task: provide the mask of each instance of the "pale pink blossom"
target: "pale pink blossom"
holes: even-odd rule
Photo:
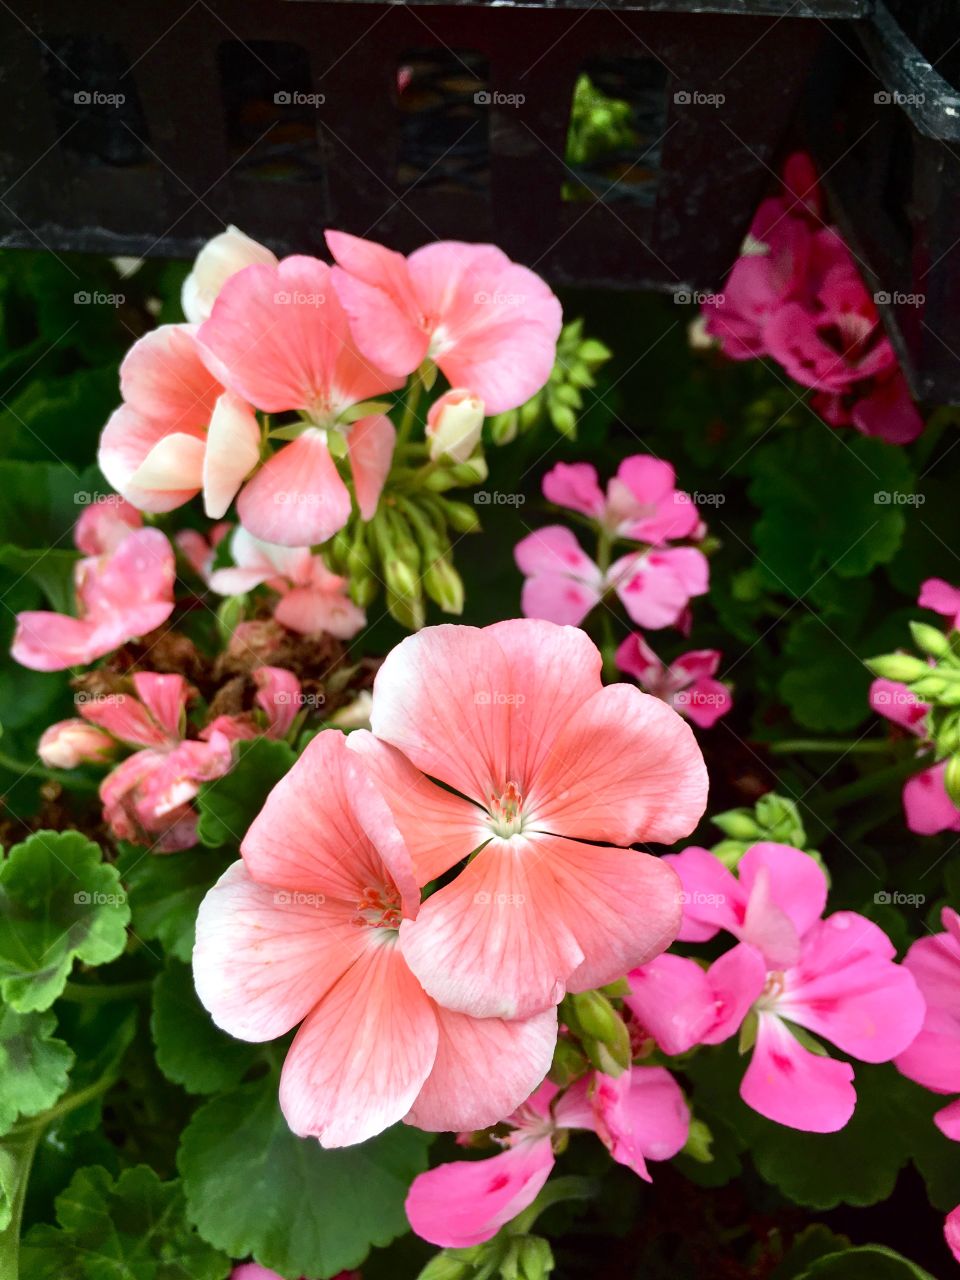
[[[633,622],[650,630],[683,623],[691,598],[707,593],[709,583],[709,563],[701,551],[693,547],[667,547],[631,552],[616,560],[605,573],[584,553],[572,531],[558,524],[534,531],[516,545],[515,560],[525,579],[522,594],[523,616],[577,626],[608,593],[616,593]]]
[[[185,739],[186,706],[192,691],[182,676],[140,672],[131,677],[135,694],[86,695],[78,704],[82,716],[122,744],[141,748],[118,765],[101,783],[100,795],[104,808],[104,818],[116,838],[150,846],[153,852],[168,853],[196,845],[197,812],[192,805],[202,783],[226,774],[232,763],[231,740],[217,731],[206,741]]]
[[[675,472],[670,463],[647,455],[634,455],[624,460],[608,483],[606,493],[601,490],[595,468],[589,463],[558,463],[543,476],[542,493],[551,502],[591,517],[610,535],[662,547],[667,541],[702,536],[697,509],[689,495],[675,488]]]
[[[209,528],[206,534],[194,529],[182,529],[175,534],[173,539],[176,547],[195,573],[202,581],[207,582],[212,571],[216,550],[219,544],[233,528],[229,522],[218,522]]]
[[[173,551],[166,537],[158,529],[133,529],[118,543],[115,528],[109,535],[113,550],[79,560],[74,569],[77,617],[45,611],[30,611],[19,613],[11,651],[14,660],[36,671],[57,671],[85,665],[131,641],[149,633],[166,621],[174,609],[175,564]],[[94,535],[89,523],[80,533],[87,546]]]
[[[226,281],[238,272],[251,265],[276,265],[277,259],[271,251],[231,224],[225,231],[211,238],[199,252],[192,269],[182,285],[181,303],[184,314],[189,322],[199,324],[208,319],[216,299]]]
[[[37,753],[41,761],[48,767],[70,770],[87,763],[96,764],[107,762],[116,751],[116,743],[110,735],[81,719],[69,719],[55,723],[46,729],[38,742]]]
[[[541,1081],[551,1061],[556,1035],[556,1011],[551,1007],[526,1020],[474,1019],[440,1006],[426,993],[408,965],[398,933],[421,910],[417,871],[379,785],[384,774],[406,780],[393,752],[361,731],[349,736],[330,729],[317,735],[272,793],[241,844],[242,860],[230,867],[200,905],[193,962],[198,993],[216,1023],[235,1037],[256,1042],[274,1039],[301,1024],[283,1065],[279,1101],[291,1130],[331,1148],[361,1142],[402,1119],[428,1130],[484,1128],[512,1112]]]
[[[903,964],[913,975],[926,1002],[926,1014],[918,1035],[896,1059],[896,1065],[903,1074],[937,1094],[960,1094],[960,916],[948,906],[942,913],[944,932],[921,938],[912,943]],[[933,1117],[947,1138],[960,1142],[960,1099],[956,1099]]]
[[[493,245],[441,241],[419,248],[407,258],[378,244],[337,231],[327,231],[325,240],[337,264],[331,278],[350,320],[354,340],[365,356],[396,376],[406,377],[428,359],[434,362],[454,388],[467,388],[482,401],[488,414],[497,414],[520,406],[544,386],[552,372],[562,320],[560,303],[539,276],[512,261]]]
[[[946,762],[942,761],[916,773],[905,781],[901,792],[907,827],[916,834],[935,835],[947,830],[960,830],[960,812],[949,797],[944,782]],[[932,746],[927,738],[929,706],[921,700],[905,684],[879,677],[870,684],[869,703],[873,710],[922,739],[921,754],[928,753]]]
[[[754,1019],[755,1046],[739,1092],[745,1104],[777,1123],[811,1132],[833,1132],[846,1125],[857,1103],[851,1064],[813,1051],[793,1033],[793,1026],[822,1037],[844,1053],[869,1063],[890,1061],[910,1045],[924,1020],[924,1000],[909,969],[895,963],[895,948],[880,928],[857,913],[841,911],[820,919],[826,895],[825,877],[814,859],[786,846],[762,843],[749,849],[739,864],[739,881],[707,850],[689,849],[671,859],[684,885],[684,918],[679,937],[688,941],[707,941],[723,928],[741,941],[704,971],[694,961],[676,957],[630,974],[632,994],[627,1002],[638,1021],[667,1052],[682,1052],[694,1043],[717,1044],[733,1035],[748,1017]]]
[[[343,640],[351,639],[366,625],[365,612],[350,599],[347,580],[327,569],[321,555],[312,553],[310,547],[288,547],[262,542],[240,525],[232,534],[230,548],[235,567],[215,570],[208,576],[211,589],[222,595],[243,594],[263,584],[280,595],[273,612],[277,622],[301,634],[325,632]]]
[[[406,1203],[407,1216],[416,1234],[442,1247],[467,1247],[491,1239],[499,1229],[533,1203],[554,1166],[553,1144],[567,1130],[590,1130],[603,1140],[613,1159],[650,1182],[646,1161],[671,1159],[685,1144],[689,1129],[689,1112],[678,1084],[664,1068],[632,1067],[615,1079],[595,1072],[577,1082],[558,1098],[555,1086],[545,1083],[507,1122],[511,1132],[497,1140],[506,1148],[499,1154],[484,1160],[452,1162],[432,1169],[414,1179]]]
[[[306,701],[300,682],[294,673],[284,668],[266,665],[254,668],[252,675],[258,690],[254,698],[254,707],[259,716],[247,713],[237,715],[221,714],[207,724],[198,735],[202,741],[211,741],[215,735],[222,735],[232,742],[265,736],[272,739],[281,740],[287,737]]]
[[[918,603],[922,607],[928,608],[949,619],[951,629],[956,629],[960,624],[960,589],[939,578],[931,578],[922,582]]]
[[[428,409],[425,431],[428,440],[431,460],[437,461],[443,458],[449,458],[456,462],[465,462],[470,458],[480,440],[484,418],[484,403],[467,389],[453,389],[440,396]]]
[[[253,265],[229,278],[221,290],[210,317],[199,329],[198,344],[235,396],[269,414],[297,411],[306,420],[284,428],[286,439],[242,489],[237,508],[242,524],[260,539],[295,548],[325,541],[345,525],[351,511],[351,495],[331,455],[330,434],[335,433],[349,463],[357,505],[364,519],[372,518],[390,465],[395,439],[393,424],[382,410],[352,413],[355,405],[402,386],[402,381],[363,356],[351,338],[346,315],[331,284],[329,266],[308,256],[291,256],[274,265]]]
[[[100,556],[115,551],[132,530],[143,527],[142,513],[125,500],[116,495],[109,495],[110,501],[96,502],[88,506],[75,525],[73,535],[75,545],[86,556]]]
[[[722,656],[718,650],[695,650],[682,655],[668,665],[664,664],[646,642],[640,633],[633,633],[619,647],[615,656],[618,668],[635,678],[646,691],[662,699],[701,728],[709,728],[732,709],[733,700],[728,686],[714,678]]]
[[[705,805],[707,779],[702,757],[689,726],[666,704],[625,683],[602,687],[600,652],[582,631],[537,620],[512,620],[482,629],[450,625],[428,628],[406,639],[389,654],[375,679],[371,723],[375,737],[390,745],[396,772],[381,777],[386,797],[408,842],[421,883],[434,879],[475,853],[458,875],[429,897],[414,920],[404,921],[399,934],[403,955],[429,994],[446,1006],[477,1017],[524,1016],[555,1004],[565,994],[601,987],[668,947],[679,921],[678,882],[665,860],[623,847],[638,841],[672,842],[695,827]]]

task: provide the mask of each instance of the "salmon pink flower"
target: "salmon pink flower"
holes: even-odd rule
[[[960,914],[945,907],[942,914],[944,932],[920,939],[912,943],[903,964],[913,975],[926,1002],[926,1014],[920,1032],[913,1041],[894,1061],[903,1074],[933,1092],[943,1094],[960,1094]],[[934,1120],[944,1134],[955,1141],[960,1141],[960,1098],[937,1113]]]
[[[748,850],[739,864],[740,882],[708,851],[691,848],[671,859],[684,884],[684,921],[679,937],[689,941],[708,940],[722,927],[742,940],[704,971],[693,961],[675,957],[668,966],[659,961],[653,973],[631,973],[630,1011],[668,1051],[681,1052],[694,1043],[717,1044],[733,1035],[749,1016],[755,1019],[755,1049],[739,1090],[744,1103],[776,1123],[811,1132],[835,1132],[847,1123],[856,1105],[852,1065],[811,1050],[792,1031],[793,1026],[822,1037],[850,1056],[872,1063],[890,1061],[910,1045],[924,1020],[924,1001],[911,972],[895,962],[895,948],[883,931],[865,917],[844,910],[820,919],[826,896],[826,882],[816,861],[800,851],[776,844],[759,844]]]
[[[664,547],[629,553],[614,562],[605,574],[582,550],[573,533],[563,526],[554,525],[533,532],[515,546],[515,561],[526,578],[522,594],[522,611],[526,617],[540,618],[563,624],[578,625],[609,591],[616,592],[632,621],[651,630],[681,624],[692,597],[706,593],[709,583],[709,566],[704,554],[694,547]]]
[[[142,527],[143,519],[141,512],[125,500],[116,495],[108,495],[112,500],[105,502],[96,502],[86,508],[76,524],[73,533],[75,545],[85,556],[100,556],[115,551],[131,532]]]
[[[231,741],[248,740],[263,736],[278,740],[286,738],[306,701],[300,682],[294,673],[284,668],[265,665],[254,669],[252,675],[258,690],[254,698],[254,708],[262,714],[261,720],[266,722],[262,728],[250,713],[235,715],[223,714],[218,716],[202,729],[199,736],[204,741],[210,741],[218,732]]]
[[[497,414],[521,406],[546,384],[552,370],[562,321],[561,305],[546,284],[531,271],[512,262],[502,251],[491,245],[444,241],[421,247],[407,258],[378,244],[337,231],[327,231],[325,240],[336,262],[331,279],[349,319],[354,340],[365,357],[398,377],[406,377],[428,359],[434,362],[454,388],[467,388],[482,401],[488,414]]]
[[[198,325],[209,318],[217,297],[227,280],[248,266],[257,264],[275,266],[278,260],[271,251],[248,236],[231,224],[225,231],[211,238],[200,251],[189,274],[183,283],[181,297],[182,309],[188,321]]]
[[[916,834],[935,835],[947,830],[960,830],[960,812],[949,797],[945,784],[946,761],[942,761],[913,775],[905,781],[902,791],[903,808],[908,828]],[[931,745],[927,739],[927,718],[930,708],[902,683],[878,677],[870,684],[869,701],[872,709],[922,740],[921,753],[931,751]]]
[[[415,917],[400,925],[400,950],[428,993],[445,1006],[478,1017],[521,1017],[550,1007],[564,995],[605,985],[668,947],[679,923],[678,882],[664,860],[623,847],[638,841],[672,842],[695,827],[705,804],[708,777],[691,728],[664,703],[624,684],[601,686],[601,655],[583,631],[536,620],[510,620],[482,629],[450,625],[432,627],[406,639],[389,654],[375,679],[371,720],[374,735],[393,749],[372,764],[410,848],[421,884],[434,879],[475,853],[458,875],[430,896]]]
[[[102,434],[97,462],[112,486],[141,511],[166,512],[184,504],[202,490],[206,515],[216,519],[224,515],[244,479],[259,462],[260,426],[250,405],[227,389],[197,341],[198,329],[190,325],[163,325],[138,340],[125,357],[120,370],[123,405],[113,413]]]
[[[559,463],[543,476],[542,491],[548,501],[591,517],[610,535],[658,546],[670,540],[701,536],[699,515],[689,495],[675,488],[675,470],[669,463],[647,455],[634,455],[622,461],[616,475],[608,483],[606,494],[601,490],[595,468],[587,463]]]
[[[107,762],[116,751],[116,743],[110,735],[81,719],[68,719],[52,725],[45,730],[38,743],[37,754],[45,766],[69,770],[87,763],[97,764]]]
[[[77,562],[74,572],[77,606],[77,617],[45,611],[20,612],[10,653],[23,666],[40,671],[57,671],[88,664],[163,624],[174,610],[175,559],[168,539],[158,529],[134,529],[118,542],[115,525],[108,534],[103,524],[95,531],[90,521],[80,527],[80,536],[87,547],[105,538],[113,548],[103,554],[89,556]]]
[[[714,678],[722,656],[718,650],[695,650],[682,655],[667,667],[657,656],[639,633],[633,633],[619,647],[615,656],[618,667],[635,678],[646,691],[664,700],[676,710],[702,728],[709,728],[732,709],[733,702],[729,687]]]
[[[539,1084],[550,1064],[556,1036],[556,1011],[551,1008],[526,1021],[477,1020],[440,1006],[425,992],[408,965],[398,938],[402,922],[414,920],[419,908],[418,876],[397,826],[382,796],[368,761],[379,757],[385,770],[397,772],[389,750],[360,731],[349,737],[330,729],[319,734],[273,791],[241,844],[242,860],[230,867],[200,905],[193,963],[198,994],[217,1024],[240,1040],[272,1040],[302,1023],[283,1064],[279,1103],[292,1130],[332,1148],[361,1142],[402,1119],[428,1130],[487,1128],[512,1111]],[[366,738],[366,751],[356,750],[360,738]]]
[[[553,1142],[566,1130],[590,1130],[600,1137],[614,1159],[650,1182],[645,1160],[668,1160],[685,1146],[689,1128],[689,1113],[680,1088],[668,1071],[658,1067],[635,1067],[614,1078],[595,1072],[576,1083],[558,1098],[555,1086],[545,1083],[507,1122],[512,1132],[500,1141],[506,1150],[488,1159],[446,1163],[415,1178],[405,1205],[412,1229],[422,1238],[442,1247],[467,1247],[491,1239],[500,1228],[532,1204],[554,1166]]]
[[[309,547],[285,547],[260,541],[241,526],[235,529],[231,539],[230,548],[236,567],[216,570],[210,575],[209,586],[220,595],[242,594],[263,584],[280,595],[274,611],[276,620],[291,630],[304,634],[325,632],[343,640],[351,639],[366,623],[365,613],[349,597],[346,579],[328,570],[321,556],[313,554]]]
[[[396,435],[384,412],[353,413],[353,407],[373,396],[398,389],[403,383],[363,357],[351,338],[346,317],[331,283],[329,266],[308,256],[291,256],[274,265],[252,265],[230,277],[222,288],[210,316],[199,330],[198,345],[234,394],[267,413],[300,412],[302,422],[282,428],[287,441],[261,467],[240,493],[237,509],[243,525],[259,538],[295,548],[323,542],[345,525],[351,510],[351,497],[330,452],[344,450],[350,465],[357,504],[364,519],[372,518],[390,465]]]

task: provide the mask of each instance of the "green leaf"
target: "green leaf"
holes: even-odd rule
[[[261,1264],[290,1276],[330,1276],[361,1264],[371,1245],[383,1246],[408,1229],[403,1203],[413,1177],[425,1168],[429,1136],[402,1124],[360,1146],[325,1151],[316,1140],[298,1138],[289,1130],[277,1104],[277,1075],[273,1073],[199,1107],[182,1137],[177,1163],[185,1185],[189,1216],[205,1239],[236,1257],[254,1256]]]
[[[58,1006],[60,1032],[76,1056],[76,1062],[70,1074],[70,1094],[75,1095],[96,1085],[96,1092],[89,1100],[73,1108],[55,1124],[58,1137],[71,1136],[97,1128],[101,1124],[104,1095],[118,1077],[126,1052],[134,1038],[137,1026],[137,1008],[133,1002],[112,1002],[95,1003],[62,1001]]]
[[[798,619],[789,630],[784,649],[784,656],[787,667],[779,683],[779,691],[799,724],[812,729],[838,731],[852,729],[865,720],[870,713],[868,694],[871,676],[854,648],[819,617],[809,614]]]
[[[159,942],[167,954],[188,963],[193,951],[196,915],[202,898],[230,863],[235,860],[234,855],[206,852],[202,848],[163,856],[154,855],[137,846],[126,844],[121,846],[118,864],[128,891],[133,931],[142,939]]]
[[[297,758],[289,744],[262,737],[251,741],[240,743],[237,763],[231,771],[223,777],[202,786],[197,801],[200,817],[198,832],[201,842],[210,847],[230,846],[237,849],[247,829],[262,807],[271,789],[289,770]]]
[[[849,1246],[849,1239],[834,1232],[823,1224],[815,1223],[807,1227],[795,1237],[789,1249],[771,1275],[769,1280],[799,1280],[811,1263],[827,1254],[833,1254]]]
[[[215,1093],[238,1084],[258,1055],[258,1047],[231,1038],[217,1028],[197,998],[189,966],[173,960],[156,979],[154,985],[151,1030],[156,1050],[156,1062],[166,1077],[192,1093]]]
[[[74,1055],[69,1046],[52,1035],[56,1027],[56,1017],[50,1012],[21,1014],[6,1006],[0,1006],[0,1133],[7,1133],[19,1117],[33,1117],[51,1107],[66,1089]]]
[[[57,463],[0,461],[0,544],[8,543],[22,547],[58,547],[66,549],[72,546],[69,536],[83,508],[79,494],[87,494],[84,477]]]
[[[19,577],[26,578],[35,583],[44,593],[51,609],[57,613],[71,614],[75,613],[74,568],[79,558],[79,553],[72,550],[61,549],[51,550],[28,550],[16,546],[8,545],[0,548],[0,565],[10,570]]]
[[[770,585],[793,595],[804,595],[828,569],[845,578],[864,576],[876,565],[890,561],[901,543],[905,525],[904,506],[894,501],[875,501],[876,495],[912,494],[915,482],[904,451],[877,441],[812,423],[808,428],[795,430],[754,451],[750,496],[763,512],[753,531],[760,567]]]
[[[39,831],[11,849],[0,865],[0,994],[18,1013],[47,1009],[62,991],[75,960],[96,966],[114,959],[123,951],[130,914],[116,868],[103,863],[100,847],[75,831]]]
[[[105,1168],[93,1166],[79,1170],[56,1203],[59,1227],[39,1224],[26,1233],[21,1252],[21,1280],[224,1280],[231,1268],[229,1259],[201,1239],[186,1220],[182,1190],[177,1182],[162,1183],[151,1168],[141,1165],[124,1171],[115,1182]]]
[[[893,1250],[881,1245],[869,1245],[823,1256],[815,1261],[802,1275],[799,1280],[934,1280],[930,1273]]]

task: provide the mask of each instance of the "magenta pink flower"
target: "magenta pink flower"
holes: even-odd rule
[[[922,582],[918,603],[922,607],[928,608],[949,619],[951,629],[956,629],[960,624],[960,589],[939,578],[931,578]]]
[[[960,1263],[960,1204],[947,1215],[944,1224],[944,1234],[946,1242],[956,1260]]]
[[[236,567],[214,570],[209,577],[209,586],[220,595],[243,594],[263,584],[280,594],[273,613],[278,622],[301,635],[325,632],[343,640],[351,639],[366,623],[365,613],[349,597],[346,579],[328,570],[321,556],[313,554],[309,547],[289,547],[261,542],[241,526],[233,531],[230,547]]]
[[[555,1004],[566,991],[583,991],[608,983],[666,948],[679,924],[678,883],[664,860],[623,847],[637,841],[671,842],[695,827],[706,801],[706,771],[692,731],[666,704],[624,684],[602,687],[600,653],[583,632],[541,621],[511,620],[481,630],[446,624],[409,637],[390,653],[375,679],[371,720],[374,735],[394,748],[395,770],[381,779],[423,884],[476,853],[455,878],[430,896],[414,920],[405,920],[399,933],[403,955],[427,992],[442,1004],[477,1017],[524,1016]]]
[[[358,1143],[403,1119],[429,1130],[486,1128],[516,1108],[541,1081],[551,1061],[556,1034],[556,1011],[550,1008],[525,1021],[477,1020],[440,1006],[425,991],[408,965],[399,934],[421,909],[417,870],[380,788],[380,777],[391,776],[402,785],[410,768],[363,730],[347,738],[336,731],[324,731],[312,740],[291,771],[277,784],[241,845],[242,860],[231,866],[203,901],[198,915],[194,970],[198,993],[217,1024],[241,1040],[268,1041],[302,1024],[286,1057],[280,1081],[280,1105],[292,1131],[332,1147]]]
[[[407,258],[378,244],[342,232],[328,231],[325,238],[336,263],[331,277],[349,319],[353,338],[362,353],[390,373],[403,379],[430,358],[454,388],[464,388],[480,399],[489,415],[519,407],[545,385],[553,368],[562,320],[561,305],[546,284],[531,271],[515,264],[497,247],[442,240],[418,249]]]
[[[231,1273],[230,1280],[285,1280],[278,1273],[256,1263],[246,1263],[235,1267]],[[362,1280],[361,1273],[357,1271],[341,1271],[331,1280]]]
[[[926,1002],[926,1014],[919,1033],[910,1045],[896,1059],[896,1065],[904,1075],[934,1092],[944,1094],[960,1094],[960,916],[950,908],[944,908],[942,915],[944,932],[920,939],[912,943],[903,964],[913,975]],[[956,1100],[936,1114],[935,1121],[944,1134],[955,1141],[960,1141],[960,1100]]]
[[[943,761],[917,773],[905,781],[902,792],[903,806],[908,828],[916,834],[935,835],[947,830],[960,830],[960,812],[948,796],[944,779],[947,762]],[[869,699],[871,708],[923,740],[922,751],[929,751],[932,745],[926,740],[928,707],[905,684],[878,677],[870,684]]]
[[[658,546],[672,540],[702,536],[696,508],[689,495],[675,488],[675,471],[669,463],[646,455],[635,455],[624,460],[608,484],[606,494],[600,489],[596,469],[588,463],[558,464],[543,476],[542,493],[551,502],[591,517],[610,535]]]
[[[78,560],[74,572],[77,606],[77,617],[45,611],[20,612],[10,653],[23,666],[40,671],[58,671],[87,664],[162,625],[174,610],[175,557],[167,538],[157,529],[132,529],[118,541],[119,531],[111,517],[82,520],[76,533],[87,548],[98,544],[112,549]]]
[[[506,1150],[486,1160],[453,1162],[439,1166],[415,1178],[405,1205],[413,1231],[430,1242],[445,1247],[467,1247],[491,1239],[500,1228],[532,1204],[554,1166],[553,1141],[565,1130],[591,1130],[601,1138],[613,1158],[650,1182],[645,1160],[668,1160],[685,1146],[689,1128],[689,1113],[680,1088],[668,1071],[658,1067],[633,1067],[615,1079],[595,1072],[579,1081],[558,1098],[556,1087],[546,1082],[507,1122],[512,1131],[501,1140]]]
[[[540,618],[562,624],[578,625],[609,591],[617,594],[632,621],[651,630],[681,623],[692,598],[709,590],[709,564],[704,554],[694,547],[669,547],[630,552],[613,563],[605,574],[582,550],[572,531],[556,524],[533,532],[516,545],[515,560],[525,579],[522,595],[522,612],[527,618]]]
[[[232,763],[231,741],[221,732],[211,733],[209,741],[185,740],[185,710],[191,691],[182,676],[142,672],[132,676],[136,696],[120,693],[100,696],[88,695],[78,703],[82,716],[121,743],[141,748],[122,762],[101,783],[100,796],[104,806],[104,818],[117,838],[151,846],[153,852],[168,853],[196,845],[197,814],[192,805],[202,783],[226,774]]]
[[[823,1037],[846,1054],[867,1062],[884,1062],[896,1057],[912,1042],[924,1018],[924,1001],[911,972],[895,962],[895,947],[877,925],[855,913],[842,911],[820,919],[826,898],[826,881],[815,859],[785,845],[759,844],[748,850],[739,864],[739,880],[706,850],[692,848],[670,859],[684,884],[684,918],[679,937],[690,942],[710,939],[722,928],[741,940],[705,972],[693,961],[658,963],[652,973],[631,973],[630,1010],[666,1051],[680,1052],[697,1042],[715,1045],[735,1033],[749,1014],[756,1017],[755,1050],[741,1084],[741,1099],[761,1114],[783,1125],[813,1132],[832,1132],[845,1126],[857,1104],[851,1064],[812,1051],[793,1033],[792,1026]]]
[[[615,656],[618,667],[635,678],[647,692],[662,699],[701,728],[709,728],[732,709],[733,701],[729,688],[714,678],[722,656],[718,650],[695,650],[682,655],[667,666],[661,661],[639,633],[633,633],[619,647]]]

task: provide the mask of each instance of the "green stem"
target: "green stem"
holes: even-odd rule
[[[11,1203],[11,1217],[7,1226],[0,1234],[0,1277],[4,1280],[16,1280],[19,1270],[19,1253],[22,1218],[30,1171],[43,1130],[43,1124],[35,1122],[21,1132],[8,1135],[4,1140],[0,1155],[7,1167],[4,1171],[6,1184],[14,1187]]]
[[[515,1235],[527,1234],[539,1216],[548,1208],[557,1203],[569,1200],[594,1198],[601,1188],[597,1179],[570,1175],[554,1179],[548,1182],[539,1193],[533,1203],[510,1223],[509,1232]]]
[[[801,753],[828,753],[840,755],[849,754],[891,754],[891,743],[885,740],[799,739],[788,739],[764,744],[769,752],[774,755]]]
[[[423,383],[420,368],[413,375],[405,398],[404,409],[397,435],[396,447],[400,447],[406,444],[417,418],[417,411],[423,391]]]
[[[887,768],[865,775],[846,786],[827,793],[825,800],[817,806],[817,813],[831,813],[837,809],[875,793],[904,780],[928,766],[914,756]]]
[[[89,779],[78,776],[71,772],[48,769],[36,762],[26,763],[0,752],[0,768],[20,776],[30,775],[56,782],[71,789],[94,791],[98,789],[99,784]]]
[[[60,998],[75,1003],[103,1003],[138,997],[150,993],[152,986],[152,980],[142,980],[125,983],[103,984],[84,984],[67,982]]]

